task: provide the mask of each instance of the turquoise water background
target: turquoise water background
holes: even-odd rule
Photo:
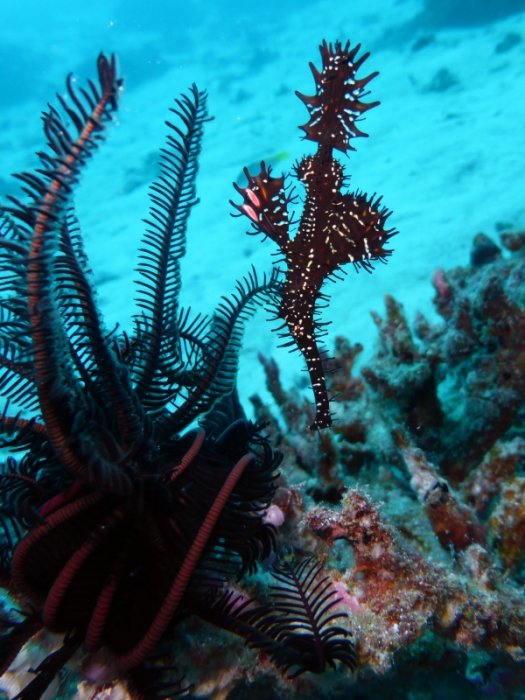
[[[182,265],[182,303],[199,313],[212,314],[222,296],[234,292],[236,282],[254,266],[259,273],[270,272],[275,251],[274,243],[246,235],[248,219],[232,217],[231,199],[240,201],[232,183],[242,182],[244,166],[257,173],[261,159],[272,165],[275,174],[290,173],[300,157],[314,151],[314,145],[302,139],[299,126],[307,121],[307,112],[294,91],[310,94],[315,90],[308,62],[320,66],[319,45],[322,40],[358,43],[371,54],[359,74],[380,73],[370,84],[370,101],[381,101],[360,125],[370,138],[355,139],[355,150],[340,158],[351,177],[349,188],[381,195],[398,234],[392,241],[393,255],[370,274],[349,268],[344,279],[327,283],[324,290],[332,299],[322,318],[331,322],[325,339],[329,350],[337,334],[364,345],[361,362],[372,356],[378,333],[371,313],[384,314],[384,296],[390,294],[403,304],[411,321],[419,311],[434,320],[432,277],[437,270],[468,264],[474,236],[482,231],[497,241],[500,232],[525,230],[525,0],[269,0],[263,3],[149,0],[68,1],[0,0],[0,197],[20,196],[20,185],[10,174],[38,167],[35,152],[45,147],[39,114],[65,92],[65,77],[72,71],[80,85],[95,77],[98,52],[116,53],[123,86],[119,109],[108,129],[106,142],[88,163],[76,193],[76,205],[105,327],[132,330],[137,254],[149,209],[148,187],[158,174],[158,159],[173,101],[193,83],[208,91],[211,120],[206,126],[197,184],[200,203],[193,209],[187,234],[187,252]],[[258,353],[277,359],[285,387],[299,388],[312,398],[302,355],[283,350],[264,309],[248,324],[243,343],[238,384],[242,405],[250,414],[250,396],[258,393],[271,406]],[[391,522],[422,523],[419,505],[408,494],[408,477],[400,488],[388,479],[375,483],[374,500],[387,502]],[[457,687],[469,682],[473,692],[490,694],[492,667],[486,656],[465,653],[465,672]],[[495,662],[493,698],[509,680]],[[440,680],[435,698],[454,698],[438,671],[429,682]],[[414,677],[425,675],[424,653],[417,652]],[[390,678],[380,676],[376,684],[388,695]],[[316,478],[294,466],[296,481]],[[411,698],[430,697],[418,685]],[[335,545],[330,553],[334,561],[343,556]],[[438,552],[445,562],[453,559],[444,548]],[[381,428],[371,439],[381,441]]]
[[[43,146],[39,113],[57,91],[63,92],[65,76],[72,70],[81,80],[94,75],[98,51],[116,52],[125,84],[118,116],[109,130],[107,143],[90,163],[77,195],[77,206],[107,326],[130,324],[137,248],[148,207],[148,186],[156,173],[157,154],[165,136],[164,122],[174,98],[194,81],[209,93],[209,109],[215,120],[207,125],[198,183],[199,205],[193,212],[188,233],[188,251],[183,266],[183,302],[204,313],[212,312],[220,296],[233,290],[235,281],[253,265],[261,272],[270,270],[273,245],[245,235],[245,221],[231,218],[232,181],[239,179],[244,165],[255,167],[263,159],[273,164],[276,173],[288,172],[296,159],[313,150],[296,127],[306,121],[306,110],[293,93],[297,89],[307,94],[314,88],[307,62],[319,63],[318,46],[322,39],[357,42],[372,53],[362,72],[381,72],[371,84],[371,98],[382,103],[368,114],[362,127],[371,137],[359,140],[345,165],[352,176],[350,187],[384,195],[383,203],[393,211],[391,222],[399,231],[391,259],[370,275],[350,269],[346,280],[326,286],[333,300],[326,316],[331,322],[328,340],[341,333],[371,349],[376,334],[369,311],[383,312],[383,296],[389,292],[405,305],[411,318],[417,309],[432,316],[430,279],[436,268],[467,263],[472,237],[481,230],[495,237],[499,230],[525,227],[523,174],[525,161],[525,7],[524,1],[457,3],[418,0],[292,1],[258,3],[137,1],[51,3],[5,0],[0,7],[0,150],[1,156],[0,195],[17,192],[17,184],[8,175],[35,165],[34,152]],[[263,390],[264,378],[255,356],[259,350],[276,356],[289,383],[304,385],[302,358],[278,349],[263,312],[248,326],[239,381],[242,398]]]

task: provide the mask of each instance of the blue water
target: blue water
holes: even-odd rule
[[[400,231],[391,260],[371,275],[350,273],[344,282],[329,286],[331,333],[341,332],[369,347],[375,334],[369,311],[381,311],[383,294],[394,293],[411,315],[418,309],[432,315],[430,278],[436,267],[466,263],[472,236],[480,230],[494,235],[499,227],[524,225],[525,215],[522,193],[525,109],[525,14],[525,1],[462,3],[462,14],[454,12],[454,3],[411,0],[286,2],[263,3],[132,1],[77,3],[4,0],[0,9],[0,150],[2,157],[0,195],[17,191],[8,173],[34,166],[33,152],[42,145],[39,112],[57,91],[63,90],[65,76],[72,70],[81,79],[93,76],[98,51],[116,52],[125,84],[118,121],[108,133],[108,143],[89,166],[76,199],[107,324],[125,324],[130,315],[135,252],[148,206],[147,187],[156,172],[156,153],[164,138],[164,122],[173,98],[194,81],[209,92],[209,108],[215,119],[207,128],[198,183],[201,203],[192,214],[184,272],[184,302],[207,314],[252,263],[261,271],[270,269],[272,247],[245,235],[245,222],[231,219],[232,181],[239,179],[243,167],[269,160],[277,173],[289,171],[295,159],[312,150],[300,138],[298,126],[306,121],[306,112],[293,91],[312,91],[308,61],[318,62],[318,45],[323,38],[357,41],[373,54],[365,66],[381,74],[371,83],[372,99],[379,99],[382,105],[368,114],[363,127],[371,138],[359,140],[348,162],[353,187],[384,195],[384,204],[394,212],[391,221]],[[244,350],[245,395],[262,388],[263,380],[251,367],[257,351],[275,352],[275,338],[262,315],[254,322]],[[279,357],[292,382],[300,382],[302,365],[283,351]]]
[[[276,173],[289,172],[297,158],[313,150],[297,129],[308,117],[294,90],[310,94],[314,86],[307,63],[319,63],[318,44],[324,39],[357,42],[372,53],[363,72],[380,71],[369,89],[381,105],[369,113],[362,127],[371,137],[359,140],[345,163],[352,178],[350,187],[381,194],[398,231],[391,259],[372,273],[350,271],[346,279],[326,287],[332,299],[326,318],[332,322],[327,341],[342,333],[371,351],[376,333],[369,311],[383,312],[383,295],[392,294],[405,305],[409,317],[419,310],[432,317],[430,280],[436,268],[467,264],[473,236],[481,230],[497,239],[498,231],[525,229],[525,0],[487,0],[452,2],[433,0],[268,0],[263,3],[152,0],[72,1],[2,0],[0,11],[0,197],[20,192],[10,173],[35,167],[34,153],[43,147],[39,113],[58,91],[63,93],[65,76],[72,71],[81,81],[94,76],[98,52],[116,53],[124,83],[120,109],[103,148],[89,164],[77,195],[78,211],[107,327],[131,325],[135,257],[148,207],[148,186],[157,172],[157,153],[166,133],[164,123],[174,99],[194,81],[209,93],[209,109],[214,118],[207,126],[197,187],[201,202],[192,214],[183,271],[183,302],[204,313],[212,312],[218,301],[253,264],[261,273],[270,269],[274,246],[246,236],[246,222],[231,217],[232,182],[240,179],[244,165],[254,170],[262,159],[272,163]],[[243,348],[239,385],[243,403],[254,392],[264,393],[264,375],[256,359],[258,351],[277,356],[286,384],[305,386],[302,358],[278,349],[263,311],[250,325]]]
[[[198,183],[201,202],[192,215],[184,273],[184,302],[210,313],[221,294],[228,293],[252,263],[261,271],[270,269],[272,247],[245,235],[246,223],[231,218],[232,181],[239,179],[243,166],[253,166],[263,159],[273,163],[276,173],[289,171],[295,159],[312,150],[300,137],[298,126],[306,121],[306,110],[293,93],[297,89],[307,93],[313,89],[308,61],[318,62],[318,45],[323,38],[357,41],[372,54],[364,69],[381,73],[371,84],[372,98],[382,102],[362,124],[370,139],[359,139],[347,162],[352,187],[384,195],[384,204],[393,211],[391,222],[400,231],[391,260],[371,275],[351,272],[344,282],[329,286],[333,330],[370,345],[375,332],[368,312],[382,310],[382,296],[393,292],[406,306],[410,317],[418,309],[430,313],[430,277],[437,267],[466,263],[472,236],[480,230],[494,235],[499,227],[524,225],[525,215],[522,193],[525,109],[525,13],[525,1],[462,3],[462,13],[454,11],[455,3],[416,0],[283,2],[261,3],[136,1],[77,3],[4,0],[0,9],[0,148],[3,166],[0,178],[0,195],[17,190],[8,173],[34,166],[33,152],[42,145],[39,112],[57,91],[63,90],[65,76],[72,70],[81,80],[94,75],[98,51],[116,52],[125,85],[117,122],[109,131],[107,145],[89,166],[76,199],[107,323],[124,323],[130,315],[135,252],[148,206],[147,187],[156,173],[156,153],[164,138],[164,122],[173,99],[194,81],[209,92],[209,108],[215,119],[207,128]],[[262,317],[255,321],[244,351],[253,361],[257,350],[274,351],[275,340]],[[290,380],[295,382],[302,366],[283,352],[280,361],[290,367]],[[259,386],[251,371],[247,371],[246,394]]]

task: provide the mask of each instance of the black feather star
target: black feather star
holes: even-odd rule
[[[350,639],[351,634],[347,628],[334,624],[335,620],[348,618],[337,606],[341,601],[329,577],[323,573],[322,564],[310,557],[298,562],[284,561],[274,567],[272,574],[279,584],[270,587],[270,601],[262,605],[245,596],[226,591],[213,607],[210,619],[217,624],[230,629],[245,638],[250,646],[265,653],[273,663],[292,679],[307,671],[322,673],[328,667],[335,668],[337,661],[354,670],[357,660],[355,648]]]
[[[278,457],[256,426],[245,419],[234,389],[244,323],[262,301],[279,293],[281,286],[277,272],[260,279],[253,270],[238,284],[235,294],[222,300],[211,319],[195,317],[179,306],[180,260],[184,256],[188,218],[196,200],[195,181],[204,125],[207,120],[206,95],[194,86],[176,102],[160,162],[161,173],[150,189],[151,208],[138,262],[137,312],[132,334],[107,330],[95,304],[90,273],[72,201],[81,171],[102,140],[105,128],[117,107],[120,85],[114,58],[98,56],[98,81],[78,90],[69,77],[66,96],[42,115],[48,148],[38,153],[40,168],[17,175],[27,200],[12,197],[0,214],[0,390],[7,404],[0,416],[0,445],[8,455],[0,473],[0,561],[2,581],[26,612],[0,617],[0,673],[6,670],[26,640],[43,628],[63,634],[63,644],[35,669],[35,677],[17,697],[26,700],[40,697],[63,665],[80,648],[89,653],[103,652],[119,675],[128,671],[134,684],[157,673],[159,649],[184,615],[195,613],[242,634],[247,629],[250,643],[268,652],[280,668],[319,671],[336,660],[354,666],[353,648],[344,629],[333,628],[327,580],[314,584],[319,570],[310,563],[300,568],[280,568],[276,574],[283,587],[276,604],[291,613],[283,624],[254,602],[237,620],[231,605],[219,615],[226,582],[254,569],[258,561],[273,552],[275,536],[264,517],[274,493]]]

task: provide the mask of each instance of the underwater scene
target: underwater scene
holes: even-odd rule
[[[524,700],[525,686],[525,0],[270,0],[258,6],[200,0],[111,0],[88,3],[2,0],[0,12],[0,699],[37,700],[244,700]]]

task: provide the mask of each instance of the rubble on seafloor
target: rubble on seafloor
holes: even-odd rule
[[[193,618],[182,623],[172,655],[179,675],[183,672],[192,699],[257,700],[371,698],[492,698],[518,700],[525,695],[525,288],[525,233],[502,233],[500,246],[483,234],[475,237],[469,266],[434,272],[434,305],[441,319],[434,323],[419,315],[411,325],[395,298],[387,296],[385,317],[374,315],[379,342],[365,368],[358,372],[355,364],[363,347],[339,336],[328,376],[335,422],[331,431],[309,431],[314,408],[298,389],[287,390],[280,381],[278,365],[270,358],[260,357],[277,410],[253,396],[254,413],[284,457],[273,507],[280,548],[293,547],[304,555],[314,552],[323,560],[340,598],[359,653],[356,673],[335,670],[316,677],[310,673],[291,681],[281,677],[272,665],[245,646],[241,640]],[[130,697],[118,683],[94,694],[84,681],[74,697],[95,700]],[[256,596],[265,571],[251,581],[250,593]]]

